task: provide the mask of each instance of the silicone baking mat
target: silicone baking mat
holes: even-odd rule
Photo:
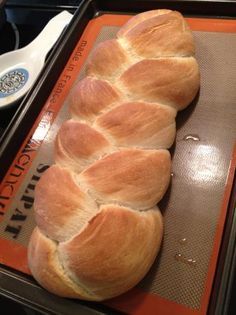
[[[201,88],[198,97],[185,111],[178,113],[176,142],[172,149],[172,180],[170,188],[160,204],[164,216],[165,224],[164,240],[161,251],[149,273],[132,291],[106,303],[127,313],[140,314],[206,314],[214,276],[233,178],[236,159],[234,147],[236,132],[236,94],[235,90],[236,68],[231,66],[236,64],[236,20],[195,19],[187,19],[194,33],[197,50],[196,57],[199,63],[201,75]],[[84,66],[89,55],[98,42],[114,37],[117,31],[131,16],[103,15],[90,21],[57,82],[30,133],[23,144],[1,185],[0,196],[0,263],[30,274],[27,264],[27,244],[35,224],[33,214],[34,189],[41,175],[53,161],[53,143],[58,129],[64,120],[68,119],[68,94],[73,85],[84,76]]]

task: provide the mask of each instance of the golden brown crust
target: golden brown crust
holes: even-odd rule
[[[103,110],[110,106],[114,103],[119,101],[120,97],[119,93],[112,85],[105,81],[99,80],[95,78],[90,77],[86,77],[86,78],[80,81],[73,89],[70,96],[70,109],[72,116],[79,117],[83,119],[91,120],[99,113]]]
[[[104,114],[99,116],[94,124],[105,134],[112,138],[115,145],[121,147],[135,147],[151,149],[169,148],[173,143],[176,131],[175,122],[176,110],[168,106],[163,106],[155,103],[135,102],[127,102],[115,107],[115,108]]]
[[[55,143],[55,162],[63,167],[69,168],[75,172],[79,173],[92,163],[104,155],[112,150],[111,145],[102,134],[86,124],[73,120],[66,120],[62,125],[57,135]]]
[[[96,300],[100,298],[95,296],[94,295],[78,286],[69,278],[60,262],[58,258],[57,245],[51,240],[43,235],[37,227],[33,231],[28,247],[28,261],[31,271],[38,282],[45,288],[51,292],[57,295],[65,297],[76,298],[80,298],[88,300]]]
[[[199,73],[197,61],[192,57],[187,58],[171,58],[149,59],[145,59],[133,65],[121,75],[120,82],[123,88],[127,93],[130,96],[136,100],[140,100],[152,102],[157,102],[171,106],[179,110],[184,109],[194,98],[199,88]]]
[[[101,210],[88,224],[82,232],[69,241],[59,245],[58,251],[63,264],[67,270],[73,270],[71,276],[77,278],[91,291],[96,295],[106,298],[114,297],[131,288],[144,277],[152,264],[160,247],[162,236],[163,227],[161,215],[157,208],[155,209],[143,212],[138,212],[114,205],[102,206]]]
[[[171,56],[190,56],[194,54],[194,46],[192,34],[182,16],[177,12],[169,12],[168,14],[156,15],[139,23],[122,33],[118,33],[119,39],[123,40],[131,51],[134,51],[138,55],[144,58],[151,58]]]
[[[44,173],[36,187],[34,207],[36,223],[43,233],[51,238],[52,240],[63,241],[74,235],[74,233],[79,231],[91,216],[95,214],[97,210],[97,206],[93,199],[87,194],[82,191],[76,184],[71,173],[67,170],[55,165],[51,167]]]
[[[170,153],[166,150],[148,150],[128,149],[113,153],[98,161],[89,167],[79,175],[79,182],[86,187],[97,202],[106,204],[113,202],[141,210],[151,208],[161,200],[169,184],[171,167]]]
[[[154,17],[157,16],[169,13],[173,11],[166,9],[161,9],[157,10],[152,10],[144,12],[141,13],[134,16],[127,22],[121,28],[117,33],[118,38],[123,36],[125,35],[136,26],[144,21]]]
[[[128,62],[128,57],[126,53],[115,38],[111,40],[108,40],[99,44],[95,49],[92,54],[87,64],[87,75],[91,76],[95,76],[98,78],[103,78],[103,77],[112,79],[116,74],[122,72]]]

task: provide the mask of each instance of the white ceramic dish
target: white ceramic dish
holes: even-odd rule
[[[23,48],[0,55],[0,109],[10,105],[14,103],[25,95],[35,81],[43,67],[45,62],[46,55],[56,42],[65,27],[70,21],[73,15],[67,11],[63,11],[50,20],[38,36],[28,45]]]

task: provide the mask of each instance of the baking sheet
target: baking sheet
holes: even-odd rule
[[[201,77],[201,88],[199,96],[189,108],[178,114],[176,143],[172,149],[173,165],[172,185],[160,205],[165,219],[165,232],[162,250],[150,272],[136,289],[125,295],[112,301],[110,305],[131,313],[150,313],[153,308],[161,310],[163,315],[171,311],[175,314],[204,314],[208,304],[227,207],[227,200],[234,167],[231,163],[236,132],[235,116],[236,96],[234,85],[236,77],[236,68],[231,66],[236,62],[235,50],[236,46],[236,24],[231,21],[217,23],[217,20],[211,20],[207,28],[204,20],[205,32],[201,19],[188,20],[194,32],[197,51],[196,57],[200,65]],[[4,206],[0,208],[5,214],[1,216],[0,233],[1,262],[28,273],[26,254],[28,240],[34,225],[32,210],[34,187],[44,170],[52,163],[53,140],[62,121],[69,118],[67,108],[67,96],[72,85],[84,75],[83,68],[84,62],[94,46],[100,41],[113,37],[118,29],[129,17],[104,15],[91,21],[71,57],[55,88],[51,94],[40,117],[34,127],[35,131],[31,137],[26,140],[1,187],[1,201]],[[10,245],[12,249],[10,253],[6,250]]]

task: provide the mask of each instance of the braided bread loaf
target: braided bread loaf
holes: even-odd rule
[[[61,296],[100,301],[116,296],[132,288],[145,276],[152,264],[159,250],[163,233],[162,216],[156,204],[161,200],[169,185],[171,169],[171,161],[168,149],[172,145],[175,138],[175,119],[177,111],[185,108],[194,98],[199,88],[199,72],[197,63],[194,57],[194,45],[191,31],[180,13],[168,10],[155,10],[140,14],[132,18],[119,31],[116,39],[106,41],[98,45],[87,64],[87,76],[76,85],[70,96],[70,107],[72,119],[65,121],[58,132],[55,144],[55,164],[46,171],[36,187],[34,208],[37,226],[32,234],[28,251],[29,265],[33,275],[46,289]]]

